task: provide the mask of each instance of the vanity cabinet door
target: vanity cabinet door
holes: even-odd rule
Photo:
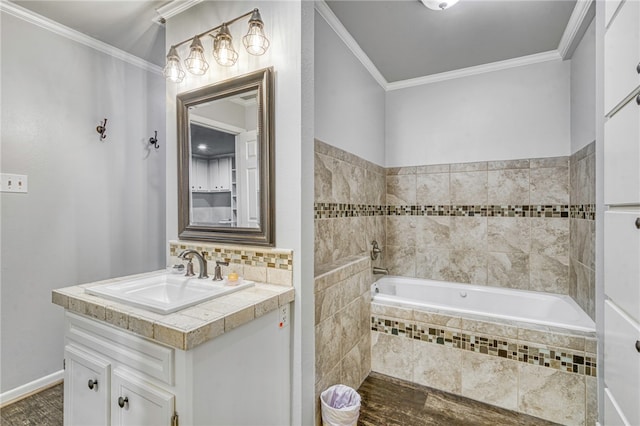
[[[137,377],[126,369],[114,369],[112,380],[111,404],[112,416],[112,425],[117,426],[170,426],[174,410],[174,395],[167,392]]]
[[[66,367],[64,381],[64,426],[91,426],[98,425],[105,426],[110,424],[109,408],[110,386],[110,363],[96,355],[84,351],[72,345],[66,345],[65,350],[65,361]]]
[[[209,184],[209,167],[207,159],[195,158],[195,173],[196,191],[206,191],[210,189]]]

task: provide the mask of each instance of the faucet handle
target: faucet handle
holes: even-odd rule
[[[195,276],[193,265],[192,258],[189,258],[186,267],[186,271],[185,276],[189,277],[191,276]]]

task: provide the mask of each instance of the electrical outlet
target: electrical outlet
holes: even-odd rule
[[[2,173],[0,176],[0,192],[27,193],[28,187],[28,179],[27,175],[14,174],[6,173]]]
[[[285,304],[279,308],[279,328],[283,328],[288,327],[289,323],[289,304]]]

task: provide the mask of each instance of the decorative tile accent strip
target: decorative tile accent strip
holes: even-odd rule
[[[375,216],[381,216],[386,215],[386,206],[376,205],[355,204],[333,203],[314,203],[314,218],[317,219],[352,217]]]
[[[371,316],[371,330],[379,332],[446,346],[453,348],[489,355],[577,374],[596,377],[596,357],[583,351],[557,348],[544,345],[534,346],[530,343],[502,337],[491,337],[480,334],[476,335],[461,331],[448,329],[441,326],[417,324],[403,320],[397,320],[380,317]]]
[[[580,219],[595,220],[596,208],[595,204],[585,204],[581,205],[570,205],[570,218],[576,219]]]
[[[450,205],[394,205],[386,206],[328,203],[314,203],[314,219],[372,216],[463,216],[518,217],[539,217],[568,218],[570,214],[570,209],[568,205]]]
[[[289,253],[274,253],[274,252],[246,249],[242,249],[215,247],[207,247],[196,244],[170,243],[170,256],[177,256],[181,250],[192,248],[199,252],[203,251],[207,252],[206,261],[224,261],[229,263],[271,268],[292,271],[293,254]]]

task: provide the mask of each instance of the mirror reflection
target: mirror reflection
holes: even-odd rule
[[[258,93],[256,89],[188,107],[189,130],[190,166],[190,224],[197,226],[260,228],[260,181],[258,138]]]

